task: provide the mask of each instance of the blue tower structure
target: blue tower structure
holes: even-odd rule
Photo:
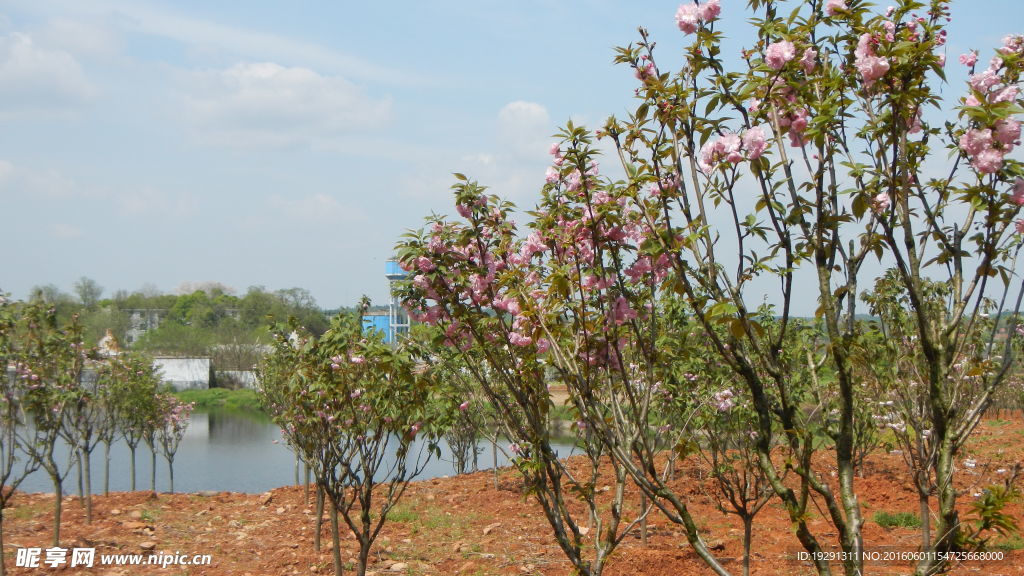
[[[410,324],[408,313],[402,305],[395,286],[397,282],[404,280],[407,276],[407,272],[401,268],[396,259],[389,259],[385,264],[385,275],[389,282],[389,289],[390,293],[388,329],[386,333],[386,340],[391,343],[396,343],[399,338],[409,332]]]

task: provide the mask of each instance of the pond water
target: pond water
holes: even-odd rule
[[[195,412],[174,460],[175,492],[224,491],[259,493],[281,486],[296,484],[296,458],[283,441],[278,427],[263,413],[214,410]],[[110,491],[130,491],[130,451],[122,440],[111,446]],[[453,459],[447,445],[441,445],[441,459],[433,458],[418,479],[454,475]],[[147,447],[141,443],[136,453],[136,489],[149,490],[152,457]],[[104,476],[104,450],[101,444],[92,454],[92,493],[102,493]],[[26,492],[53,492],[53,486],[48,476],[40,470],[30,475],[18,488]],[[169,487],[167,462],[159,453],[156,460],[156,490],[167,491]],[[491,443],[480,444],[483,451],[477,460],[481,469],[491,467],[493,460]],[[73,470],[64,483],[65,494],[77,492],[77,475]],[[572,449],[569,443],[557,446],[558,454],[569,454]],[[497,456],[498,466],[506,466],[508,462],[499,449]]]

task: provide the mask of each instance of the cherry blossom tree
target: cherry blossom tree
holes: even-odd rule
[[[339,315],[319,339],[291,324],[276,331],[275,348],[261,366],[261,394],[276,423],[280,425],[287,440],[311,469],[330,509],[335,547],[335,573],[342,574],[337,534],[340,516],[359,544],[356,573],[361,576],[365,573],[371,546],[411,480],[419,475],[437,449],[436,441],[440,431],[433,427],[441,407],[433,401],[434,388],[428,365],[418,362],[402,348],[392,348],[376,335],[363,335],[361,317],[369,302],[365,300],[356,313]]]
[[[857,468],[871,442],[860,378],[865,357],[857,348],[878,327],[861,321],[864,291],[888,270],[894,280],[930,426],[937,511],[925,552],[953,552],[965,546],[956,504],[956,457],[1015,362],[1010,338],[977,338],[985,315],[1018,312],[1022,293],[1013,261],[1024,231],[1024,167],[1012,154],[1020,140],[1022,36],[1007,37],[983,71],[974,52],[959,59],[972,72],[964,94],[951,104],[943,99],[948,2],[903,0],[880,14],[862,2],[748,2],[756,35],[739,64],[722,56],[718,1],[681,5],[675,17],[682,35],[682,60],[661,65],[645,29],[636,44],[618,49],[616,61],[632,68],[638,81],[636,109],[625,119],[611,118],[596,132],[570,124],[557,136],[543,191],[524,238],[508,217],[512,209],[460,174],[454,189],[460,222],[438,217],[399,245],[401,260],[412,276],[405,295],[418,318],[444,327],[449,345],[487,360],[477,379],[502,383],[491,399],[510,422],[540,423],[548,402],[541,358],[566,384],[583,421],[615,461],[670,519],[681,524],[694,551],[718,574],[729,573],[703,543],[684,496],[667,489],[649,428],[666,417],[654,401],[658,389],[686,390],[678,366],[691,361],[686,342],[701,341],[743,390],[737,397],[749,405],[757,466],[787,514],[800,545],[813,555],[820,575],[833,570],[819,553],[834,544],[844,552],[843,573],[863,573],[862,509],[857,492]],[[596,139],[613,149],[614,177],[603,176]],[[947,568],[941,555],[927,554],[917,573],[934,574]],[[834,478],[811,463],[825,439]],[[678,401],[669,417],[683,424],[697,401]],[[824,531],[811,526],[809,506],[820,506],[831,526]],[[538,427],[520,429],[533,450],[545,450]],[[671,300],[685,311],[687,327],[662,312]],[[799,318],[801,302],[814,302],[812,319]],[[692,430],[675,429],[674,444],[689,442]],[[560,479],[552,475],[540,479],[550,490]],[[557,537],[561,519],[548,514]],[[968,382],[976,393],[960,394]]]

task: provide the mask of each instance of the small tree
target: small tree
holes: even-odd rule
[[[323,489],[332,512],[332,526],[335,539],[335,572],[340,576],[342,570],[337,542],[337,517],[341,517],[359,543],[357,575],[364,576],[371,546],[411,480],[422,472],[432,452],[436,451],[436,432],[432,431],[435,407],[432,398],[433,384],[426,365],[416,363],[404,350],[391,348],[376,335],[362,335],[361,313],[337,316],[322,337],[298,334],[296,325],[277,332],[275,350],[264,362],[261,369],[261,397],[291,444],[311,468],[319,487]]]
[[[81,328],[75,315],[65,327],[58,324],[55,309],[39,304],[30,304],[24,309],[19,336],[23,342],[17,367],[18,377],[27,383],[20,393],[24,410],[32,424],[23,431],[22,442],[29,454],[46,472],[52,481],[55,495],[54,510],[53,546],[59,546],[63,495],[63,483],[75,461],[78,446],[72,443],[68,445],[66,457],[60,457],[57,453],[58,442],[69,406],[80,388],[85,359]]]
[[[160,449],[168,464],[169,476],[169,492],[174,494],[174,474],[173,463],[177,450],[189,424],[189,417],[195,405],[194,403],[183,403],[170,394],[162,394],[157,397],[156,403],[162,416],[162,422],[156,431]]]
[[[136,490],[137,469],[136,464],[137,449],[156,422],[149,416],[156,411],[157,390],[160,380],[151,362],[148,357],[132,354],[123,354],[110,359],[105,376],[109,381],[110,394],[113,401],[112,408],[120,435],[128,446],[130,454],[130,489]]]
[[[18,487],[27,476],[38,468],[39,463],[28,454],[23,443],[28,426],[21,401],[21,395],[24,389],[33,384],[32,374],[22,371],[19,358],[16,313],[5,294],[0,293],[0,488],[0,550],[4,550],[3,540],[4,512]],[[0,553],[0,576],[5,574],[4,554]],[[15,374],[8,373],[11,366],[15,368]]]

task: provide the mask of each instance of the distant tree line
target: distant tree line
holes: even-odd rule
[[[216,282],[185,286],[181,294],[166,294],[150,287],[133,292],[118,290],[109,297],[103,298],[103,288],[90,278],[82,277],[73,285],[73,293],[68,293],[51,284],[33,288],[29,301],[36,303],[45,303],[55,309],[59,320],[65,322],[75,315],[79,315],[87,346],[95,346],[109,329],[121,346],[153,355],[191,355],[210,356],[220,369],[249,370],[258,361],[263,346],[270,343],[268,328],[272,322],[288,321],[291,317],[312,334],[322,334],[330,324],[328,318],[308,290],[298,287],[271,291],[262,286],[251,286],[244,295],[238,297],[233,289]],[[160,322],[136,339],[128,337],[132,327],[132,313],[154,312]]]

